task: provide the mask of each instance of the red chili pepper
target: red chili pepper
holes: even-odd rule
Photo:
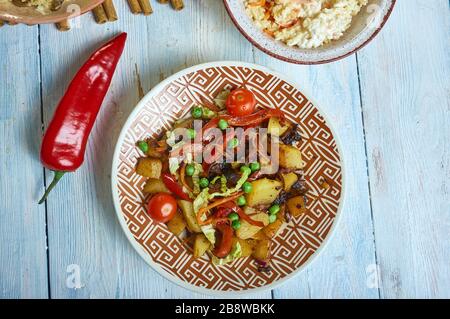
[[[168,173],[164,173],[160,176],[162,176],[162,180],[167,188],[173,193],[180,198],[184,200],[191,201],[189,195],[184,192],[182,187],[178,183],[172,175]]]
[[[123,51],[127,35],[126,33],[122,33],[95,52],[78,71],[61,100],[43,138],[40,157],[42,162],[45,167],[54,171],[54,179],[47,189],[39,204],[43,203],[50,192],[66,172],[73,172],[82,165],[87,141],[104,98],[109,88],[115,69]]]
[[[229,224],[225,223],[220,223],[216,225],[216,229],[220,232],[220,238],[216,247],[214,251],[214,253],[217,257],[222,258],[226,257],[230,252],[232,248],[233,236],[233,230]]]
[[[227,120],[228,124],[232,126],[252,126],[257,125],[269,118],[274,117],[283,117],[284,115],[282,111],[275,109],[264,109],[252,114],[245,116],[237,117],[233,117],[226,115],[220,116],[221,119]]]

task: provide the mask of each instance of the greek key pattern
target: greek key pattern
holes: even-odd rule
[[[341,182],[342,176],[340,158],[335,140],[324,119],[313,104],[295,87],[271,74],[245,67],[230,66],[232,67],[212,67],[193,72],[176,79],[167,85],[142,108],[129,128],[120,148],[117,182],[122,216],[134,238],[157,264],[170,274],[194,286],[223,291],[236,291],[250,289],[268,285],[294,272],[306,262],[322,244],[329,232],[334,222],[341,198]],[[153,222],[146,214],[144,205],[145,199],[142,189],[146,179],[133,172],[137,159],[141,156],[135,145],[137,141],[150,136],[155,136],[170,128],[176,120],[187,113],[193,105],[206,101],[212,102],[213,98],[225,88],[233,88],[243,86],[253,91],[259,104],[263,108],[280,108],[289,120],[298,124],[302,137],[300,148],[306,161],[305,178],[310,189],[307,204],[308,212],[292,221],[282,229],[272,241],[272,255],[271,264],[273,271],[269,273],[258,272],[256,263],[250,258],[239,259],[230,264],[222,266],[213,266],[207,256],[199,259],[194,259],[191,252],[182,244],[182,240],[171,233],[165,225]],[[329,184],[329,188],[322,187],[324,180]]]

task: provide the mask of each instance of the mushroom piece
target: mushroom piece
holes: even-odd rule
[[[30,0],[12,0],[12,2],[15,6],[22,7],[26,7],[30,6]]]
[[[50,8],[51,11],[56,11],[60,9],[64,1],[65,0],[53,0]]]

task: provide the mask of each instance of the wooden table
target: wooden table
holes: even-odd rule
[[[101,25],[93,24],[91,13],[81,17],[78,30],[74,21],[70,32],[59,32],[53,25],[33,26],[5,26],[0,29],[1,68],[0,73],[0,298],[179,298],[200,297],[163,279],[142,260],[127,241],[116,220],[111,197],[110,176],[112,153],[121,127],[139,99],[135,65],[141,75],[143,91],[148,91],[161,80],[179,70],[199,63],[220,60],[239,60],[264,65],[288,75],[310,94],[330,118],[342,142],[347,179],[347,193],[341,222],[332,240],[319,258],[297,277],[278,289],[249,296],[273,298],[365,298],[450,297],[450,152],[450,90],[449,1],[399,0],[390,21],[374,42],[357,54],[335,63],[318,66],[298,66],[275,60],[252,47],[236,30],[219,0],[190,0],[180,13],[153,1],[154,14],[148,17],[131,15],[126,1],[115,1],[119,17],[118,22]],[[88,145],[84,167],[75,173],[66,176],[44,206],[36,203],[52,174],[43,170],[38,157],[43,130],[75,71],[95,48],[120,31],[127,31],[129,35],[127,46]],[[81,288],[75,290],[72,280],[79,269]]]

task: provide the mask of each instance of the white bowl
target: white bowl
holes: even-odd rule
[[[316,49],[301,49],[297,47],[290,47],[279,41],[277,41],[260,30],[246,13],[243,0],[224,0],[225,6],[232,20],[241,33],[254,45],[264,52],[278,59],[292,63],[303,64],[318,64],[327,63],[341,59],[354,53],[370,42],[379,32],[387,21],[394,7],[396,0],[369,0],[368,5],[364,7],[358,15],[354,17],[351,26],[340,39],[331,42]]]

